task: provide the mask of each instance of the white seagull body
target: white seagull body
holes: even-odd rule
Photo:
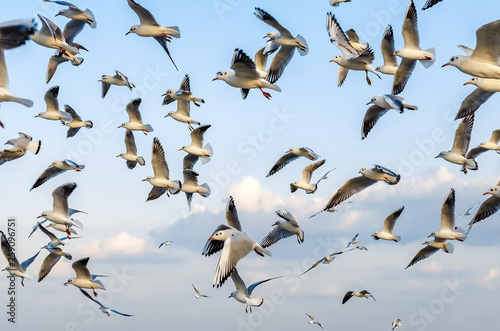
[[[193,129],[192,124],[200,125],[201,123],[192,119],[190,116],[190,102],[188,101],[181,100],[177,100],[177,111],[171,111],[164,117],[171,117],[175,120],[183,123],[187,123],[190,130],[191,132]]]
[[[391,240],[397,242],[401,239],[399,236],[394,236],[392,233],[396,220],[399,218],[404,209],[404,206],[397,210],[392,213],[385,219],[384,224],[382,231],[378,232],[376,232],[372,235],[375,240],[383,239],[384,240]]]
[[[122,158],[126,160],[127,168],[131,169],[135,168],[138,162],[142,166],[146,165],[143,157],[137,155],[137,148],[135,143],[135,139],[132,130],[127,130],[125,136],[126,153],[122,153],[116,156]]]
[[[111,85],[120,86],[125,86],[129,88],[131,92],[134,87],[136,86],[127,79],[129,78],[117,70],[115,70],[115,74],[114,76],[106,75],[102,75],[102,78],[97,81],[102,83],[102,98],[106,98],[105,97]]]
[[[14,146],[9,149],[5,149],[0,152],[0,165],[8,161],[14,160],[21,157],[25,155],[28,150],[34,154],[37,155],[40,150],[41,146],[41,141],[37,140],[33,141],[31,136],[21,132],[19,132],[19,138],[9,140],[4,144],[8,145],[9,144]]]
[[[65,6],[68,6],[68,9],[64,9],[59,11],[56,15],[57,16],[61,15],[70,19],[83,21],[88,24],[91,28],[95,29],[97,25],[95,18],[92,12],[88,9],[82,10],[73,4],[66,1],[43,0],[46,2],[50,2]]]
[[[64,125],[69,127],[67,134],[67,138],[72,137],[81,129],[79,128],[85,127],[88,129],[92,128],[93,124],[90,120],[84,121],[81,118],[74,110],[73,108],[68,105],[64,106],[66,112],[71,115],[71,121],[67,122],[65,122],[61,120],[63,124]]]
[[[202,164],[206,164],[210,161],[213,154],[213,149],[209,143],[202,147],[204,134],[207,129],[211,127],[211,125],[202,125],[192,131],[190,135],[191,137],[191,144],[188,146],[183,146],[178,150],[183,150],[188,153],[193,154],[200,157]]]
[[[191,209],[191,204],[192,198],[194,193],[199,193],[203,198],[209,197],[211,192],[209,186],[205,183],[198,186],[198,181],[197,177],[200,175],[192,169],[184,169],[183,172],[184,177],[184,181],[180,187],[180,190],[186,193],[187,200],[189,209]]]
[[[451,189],[444,202],[441,209],[441,226],[439,230],[431,233],[428,237],[432,236],[437,239],[448,240],[453,240],[464,241],[467,237],[463,230],[455,226],[455,218],[454,214],[455,206],[455,193],[454,189]]]
[[[40,252],[39,250],[34,256],[21,263],[17,260],[15,253],[4,233],[0,230],[0,234],[1,248],[2,252],[9,264],[10,265],[0,271],[8,271],[10,274],[21,278],[21,283],[24,287],[24,278],[33,278],[28,274],[26,273],[26,269],[31,265]]]
[[[59,86],[53,86],[45,93],[44,98],[46,105],[46,111],[38,114],[34,117],[40,117],[49,120],[55,120],[59,121],[64,120],[70,120],[71,118],[70,114],[60,111],[59,106],[58,100]]]
[[[100,289],[105,290],[104,284],[96,277],[108,277],[101,275],[91,275],[87,267],[87,264],[89,260],[89,256],[75,261],[72,265],[72,267],[76,273],[76,278],[71,278],[63,284],[66,285],[70,284],[80,288],[88,288],[93,290],[93,294],[97,297],[96,289]]]
[[[319,157],[313,150],[307,147],[302,147],[300,148],[292,148],[287,151],[274,165],[266,176],[268,177],[274,174],[286,166],[286,165],[300,157],[305,157],[315,162]]]
[[[62,161],[54,161],[39,177],[31,188],[30,191],[35,188],[41,185],[50,179],[65,172],[70,170],[74,170],[78,172],[84,169],[85,167],[84,165],[80,165],[70,160],[67,159]]]
[[[305,167],[302,172],[302,177],[300,181],[291,183],[290,186],[291,192],[294,193],[298,188],[305,190],[307,194],[313,194],[317,189],[319,182],[324,179],[328,179],[327,175],[335,169],[329,171],[324,175],[314,184],[310,184],[312,173],[321,166],[325,163],[325,160],[321,160],[313,163]]]
[[[367,299],[371,297],[376,303],[376,299],[366,290],[361,290],[363,291],[348,291],[345,295],[342,301],[342,304],[345,304],[350,298],[354,296],[355,297],[365,298]]]
[[[295,235],[297,236],[297,240],[299,244],[303,243],[304,239],[304,231],[300,227],[298,223],[292,215],[286,210],[277,210],[276,214],[283,219],[277,221],[272,225],[276,227],[261,241],[260,246],[266,248],[277,242],[282,239]]]
[[[141,98],[137,98],[127,103],[126,110],[129,117],[129,122],[121,124],[118,128],[123,127],[129,130],[136,131],[143,131],[144,134],[154,131],[151,125],[147,124],[143,124],[141,115],[138,108],[141,102]]]

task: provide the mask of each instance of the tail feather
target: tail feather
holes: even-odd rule
[[[94,14],[88,8],[85,10],[85,14],[86,12],[90,18],[90,19],[87,20],[87,22],[92,29],[95,29],[97,25],[96,22]]]
[[[145,165],[145,161],[143,157],[142,156],[138,156],[137,161],[141,166],[144,166]]]
[[[72,221],[73,225],[79,228],[79,229],[83,229],[83,225],[82,224],[79,220],[74,219],[70,220]]]
[[[27,149],[31,152],[36,155],[39,153],[41,146],[41,141],[39,140],[35,140],[37,141],[32,141],[28,144]]]
[[[148,132],[154,132],[153,127],[151,125],[147,124],[145,125],[144,125],[147,129]]]
[[[401,237],[399,236],[394,236],[394,237],[393,241],[398,242],[400,241]]]
[[[300,44],[300,47],[297,47],[297,49],[299,53],[301,56],[304,56],[309,53],[308,52],[309,50],[307,42],[304,37],[299,34],[296,37]]]
[[[263,248],[259,245],[257,245],[255,249],[256,253],[263,253],[269,256],[270,258],[272,255],[272,253],[270,251]]]
[[[171,26],[167,28],[172,29],[176,31],[178,33],[174,34],[170,34],[170,36],[177,38],[180,38],[181,37],[180,30],[178,26]]]
[[[420,62],[426,69],[430,67],[434,64],[436,58],[435,54],[435,50],[434,48],[430,48],[424,51],[431,53],[432,54],[432,58],[427,60],[420,60]]]
[[[201,187],[203,187],[208,190],[206,191],[208,192],[205,192],[203,193],[204,197],[209,197],[211,193],[211,191],[209,185],[206,183],[202,184]]]
[[[178,187],[179,188],[175,189],[171,187],[168,188],[169,193],[173,195],[178,194],[181,190],[182,185],[180,181],[178,180],[174,180],[171,182],[175,182],[178,186]]]
[[[404,104],[404,108],[407,109],[416,111],[414,110],[418,110],[418,107],[413,105]]]

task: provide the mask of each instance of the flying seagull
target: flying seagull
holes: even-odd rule
[[[347,291],[342,301],[342,304],[345,304],[350,298],[354,296],[357,297],[362,297],[367,298],[367,299],[371,297],[376,303],[376,299],[366,290],[362,290],[362,291]]]
[[[131,317],[135,315],[133,315],[125,314],[109,308],[105,306],[101,303],[95,299],[89,294],[84,290],[80,288],[81,293],[83,294],[89,299],[99,305],[99,309],[105,314],[108,316],[112,315],[111,314],[111,312],[122,316]]]
[[[8,271],[11,275],[16,276],[21,278],[21,285],[24,286],[24,278],[33,278],[27,274],[26,270],[32,263],[38,255],[41,252],[39,251],[33,256],[25,261],[21,263],[18,261],[13,248],[4,233],[4,232],[0,231],[1,247],[2,253],[10,265],[0,271]]]
[[[313,161],[318,160],[319,156],[311,149],[307,147],[302,147],[298,148],[291,148],[287,151],[286,151],[285,155],[281,156],[265,177],[269,177],[282,169],[291,162],[299,158],[300,157],[304,157],[308,158]]]
[[[46,182],[50,179],[65,172],[69,170],[74,170],[79,172],[85,168],[85,165],[80,165],[73,161],[66,159],[62,161],[54,161],[39,177],[33,185],[30,190],[30,191],[38,187]]]
[[[304,231],[300,227],[298,223],[292,215],[286,210],[277,210],[276,213],[282,219],[275,222],[272,226],[275,226],[271,232],[261,241],[260,246],[266,248],[277,242],[282,239],[295,235],[297,236],[297,240],[299,244],[303,243],[304,239]]]
[[[397,220],[400,216],[404,209],[404,206],[391,213],[386,219],[385,219],[382,231],[378,232],[376,232],[371,236],[376,240],[382,239],[385,240],[391,240],[397,242],[402,238],[399,236],[394,236],[392,233],[395,224]]]

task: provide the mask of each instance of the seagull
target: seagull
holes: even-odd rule
[[[269,32],[264,38],[269,37],[268,43],[272,42],[280,45],[280,49],[273,59],[267,74],[266,80],[273,84],[280,78],[289,62],[290,62],[296,49],[301,56],[305,56],[309,50],[306,40],[300,35],[293,37],[289,30],[283,27],[275,18],[265,11],[256,7],[254,14],[257,18],[275,29],[279,32]]]
[[[229,196],[229,198],[226,205],[226,211],[225,216],[227,224],[231,227],[240,231],[242,231],[241,223],[240,223],[239,219],[238,214],[234,200],[232,196]],[[217,241],[214,242],[217,243]]]
[[[80,288],[80,291],[89,299],[99,305],[99,309],[105,314],[108,316],[112,315],[111,314],[111,312],[119,315],[127,317],[131,317],[135,315],[133,315],[125,314],[109,308],[105,306],[101,303],[95,299],[89,294],[84,290]]]
[[[418,252],[405,269],[406,269],[420,261],[429,257],[440,249],[450,254],[453,253],[454,249],[453,245],[451,243],[447,243],[445,239],[436,238],[432,241],[427,241],[422,244],[427,246]]]
[[[338,251],[340,252],[335,252],[331,254],[327,255],[316,262],[307,270],[303,272],[300,276],[304,275],[306,273],[315,268],[320,264],[330,264],[336,257],[336,256],[344,253],[344,251]]]
[[[332,208],[326,210],[322,210],[314,214],[309,217],[310,218],[314,217],[326,211],[327,212],[334,212],[338,211],[337,208],[338,207],[343,205],[352,203],[352,201],[346,201],[348,202],[343,202]]]
[[[499,43],[500,39],[500,20],[496,20],[480,27],[476,32],[476,48],[473,50],[467,47],[461,45],[459,46],[466,54],[466,56],[457,55],[452,57],[450,61],[442,66],[443,67],[450,65],[455,67],[462,72],[475,77],[500,79],[500,66],[499,68],[500,47]]]
[[[29,35],[29,38],[36,43],[44,47],[51,48],[58,50],[62,53],[71,58],[74,58],[75,55],[80,53],[78,47],[72,46],[67,43],[60,28],[57,25],[47,18],[39,14],[37,15],[42,23],[42,28],[39,30],[34,30],[33,34]]]
[[[351,241],[347,243],[346,249],[350,247],[348,246],[354,245],[359,243],[361,241],[357,238],[359,238],[359,233],[357,233],[352,239]]]
[[[19,263],[16,257],[14,249],[9,242],[6,237],[4,233],[0,230],[1,248],[2,252],[9,264],[10,265],[0,271],[8,271],[10,275],[20,277],[21,279],[21,285],[24,286],[24,278],[33,278],[27,274],[26,270],[32,263],[41,251],[38,251],[35,255],[23,262]]]
[[[263,90],[263,88],[271,89],[278,92],[281,92],[280,87],[263,79],[257,70],[256,65],[243,51],[237,48],[234,51],[230,68],[235,71],[230,71],[218,72],[217,75],[213,80],[223,80],[229,85],[236,88],[241,88],[241,92],[243,99],[246,99],[250,89],[258,88],[267,99],[271,99],[271,95]]]
[[[347,36],[349,44],[355,49],[359,52],[362,52],[370,46],[366,43],[361,44],[359,41],[359,37],[355,31],[354,29],[350,29],[346,31],[345,34]]]
[[[486,142],[481,143],[476,147],[472,149],[467,153],[466,158],[467,159],[476,159],[477,156],[481,155],[481,154],[490,150],[495,150],[499,155],[500,153],[500,147],[498,144],[500,140],[500,129],[493,131],[491,136],[490,139]]]
[[[350,43],[337,21],[335,17],[332,13],[327,13],[327,30],[330,37],[330,41],[338,47],[342,51],[343,55],[339,55],[329,62],[335,62],[339,65],[338,86],[342,86],[349,70],[349,69],[354,70],[365,71],[366,75],[366,81],[371,86],[371,82],[368,76],[368,72],[372,72],[378,77],[380,77],[371,65],[374,59],[374,54],[372,49],[368,47],[362,52],[357,51]]]
[[[70,114],[66,112],[59,111],[58,95],[59,91],[59,86],[53,86],[45,93],[44,98],[46,105],[46,111],[38,114],[34,117],[40,117],[49,120],[55,120],[59,121],[64,120],[70,120],[71,118]]]
[[[75,219],[71,218],[67,200],[69,196],[77,186],[73,181],[72,183],[67,183],[60,186],[55,189],[52,194],[53,200],[53,210],[49,211],[45,211],[41,213],[42,214],[36,218],[45,218],[55,223],[65,225],[66,227],[66,232],[69,238],[70,234],[69,225],[73,225],[80,229],[84,228],[81,222]]]
[[[54,55],[49,58],[49,62],[47,67],[46,80],[47,85],[52,78],[60,64],[70,61],[74,66],[78,66],[83,63],[83,58],[72,55],[68,53],[64,53],[59,50],[56,50]],[[85,21],[73,19],[66,24],[63,30],[63,35],[65,42],[79,50],[89,51],[85,47],[79,44],[74,42],[74,38],[82,31],[86,23]]]
[[[190,85],[190,80],[189,75],[186,74],[184,77],[178,90],[172,89],[167,90],[162,96],[164,96],[162,105],[166,105],[172,103],[173,101],[180,100],[189,102],[190,101],[194,103],[198,107],[200,107],[200,103],[206,103],[203,99],[195,97],[191,92]]]
[[[399,236],[393,236],[392,232],[394,227],[395,223],[400,216],[404,209],[404,206],[391,213],[386,219],[385,219],[383,228],[381,232],[376,232],[371,236],[376,240],[382,239],[385,240],[391,240],[397,242],[402,238]]]
[[[329,0],[331,6],[338,7],[340,3],[349,2],[351,2],[351,0]]]
[[[375,165],[374,168],[369,169],[363,168],[360,170],[361,176],[355,177],[350,179],[343,184],[333,196],[332,196],[323,210],[324,211],[332,209],[355,194],[360,192],[378,181],[384,181],[390,185],[395,185],[399,182],[401,177],[390,170],[379,165]]]
[[[111,85],[120,86],[125,86],[129,88],[131,92],[134,87],[136,86],[127,79],[129,78],[117,70],[115,70],[115,74],[114,76],[106,75],[102,75],[102,78],[97,81],[102,83],[102,98],[104,99]]]
[[[443,0],[427,0],[422,9],[423,10],[425,10],[429,8],[442,1]],[[400,321],[399,318],[398,320]]]
[[[467,236],[463,230],[455,226],[455,219],[454,215],[455,205],[455,190],[451,189],[444,202],[441,209],[441,226],[439,230],[431,233],[428,237],[433,236],[435,239],[452,240],[464,241],[467,237]]]
[[[37,26],[34,17],[33,19],[17,20],[0,23],[0,50],[6,50],[16,48],[22,45],[25,45],[27,40],[29,40],[29,36],[34,33]]]
[[[28,150],[34,154],[37,155],[40,150],[41,146],[41,141],[37,140],[33,141],[31,136],[21,132],[18,132],[19,136],[18,138],[9,140],[4,144],[9,145],[13,145],[13,147],[9,149],[5,149],[0,152],[0,165],[8,161],[14,160],[21,157],[25,155]]]
[[[376,299],[366,290],[363,290],[359,292],[355,291],[347,291],[342,301],[342,304],[345,304],[350,298],[354,296],[357,297],[363,297],[368,299],[370,296],[376,303]]]
[[[304,231],[300,227],[298,223],[292,215],[286,210],[277,210],[276,214],[284,220],[279,220],[274,223],[275,228],[261,241],[260,245],[262,248],[266,248],[277,242],[282,239],[295,235],[297,236],[297,240],[299,244],[303,243],[304,239]]]
[[[393,83],[392,94],[396,95],[402,92],[406,85],[411,75],[417,60],[426,68],[429,68],[435,61],[435,51],[433,47],[423,51],[419,47],[420,42],[418,30],[417,12],[414,4],[412,0],[410,1],[403,24],[402,31],[405,44],[404,48],[396,51],[391,55],[403,58],[396,72]]]
[[[147,124],[143,124],[142,120],[141,115],[138,108],[142,100],[141,98],[137,98],[127,103],[126,110],[129,117],[129,122],[123,123],[117,128],[123,127],[129,130],[143,131],[146,136],[148,132],[152,132],[154,131],[151,125]]]
[[[477,86],[475,90],[465,98],[461,105],[459,110],[455,118],[456,119],[462,118],[466,116],[472,115],[478,110],[480,106],[488,100],[491,96],[497,92],[500,92],[500,79],[495,79],[487,78],[473,77],[467,82],[463,85],[469,85],[469,84]]]
[[[346,251],[351,251],[355,249],[363,251],[367,251],[368,249],[368,248],[364,246],[358,246],[360,245],[356,246],[352,248],[351,248],[348,250]]]
[[[183,170],[190,169],[188,170],[193,170],[194,168],[194,166],[199,159],[199,156],[192,154],[187,153],[185,157],[183,159]]]
[[[246,305],[245,311],[247,314],[249,309],[252,314],[252,307],[259,307],[264,303],[264,298],[260,297],[256,298],[251,298],[252,293],[255,288],[259,285],[272,280],[283,277],[284,276],[275,277],[266,279],[252,284],[247,288],[244,282],[239,275],[236,268],[231,272],[231,278],[235,284],[236,290],[230,294],[228,298],[232,297],[237,301],[242,303]]]
[[[48,275],[55,264],[59,261],[62,256],[71,261],[72,257],[70,253],[65,252],[60,248],[55,245],[49,244],[42,247],[49,251],[49,255],[45,258],[40,269],[38,276],[38,282],[40,282]],[[43,232],[43,226],[40,225],[40,227]]]
[[[84,21],[87,24],[94,30],[97,26],[95,18],[92,12],[88,9],[82,10],[73,4],[68,2],[64,1],[44,0],[44,2],[50,2],[58,4],[64,6],[68,6],[68,9],[64,9],[59,11],[55,16],[59,16],[60,15],[68,18],[74,20]]]
[[[165,159],[165,155],[164,150],[157,137],[155,137],[153,141],[152,154],[152,158],[151,162],[153,169],[154,173],[154,177],[149,176],[142,181],[147,181],[153,185],[153,187],[150,192],[146,201],[154,200],[158,198],[166,192],[167,196],[170,197],[169,193],[174,195],[179,193],[182,185],[179,180],[170,180],[169,174],[169,170],[168,165]]]
[[[212,234],[206,243],[202,254],[205,256],[209,256],[221,250],[222,250],[216,269],[213,281],[213,286],[219,288],[235,269],[238,262],[240,260],[250,253],[252,250],[259,255],[262,256],[266,255],[271,256],[271,252],[263,248],[256,242],[247,235],[235,228],[225,225],[219,225]],[[216,244],[212,242],[216,240]]]
[[[394,40],[394,36],[392,26],[388,25],[385,31],[381,44],[381,50],[384,60],[384,65],[376,67],[375,70],[381,73],[389,75],[395,75],[397,71],[399,65],[396,57],[391,55],[395,53]]]
[[[366,105],[373,104],[366,112],[363,121],[361,139],[365,139],[370,131],[375,125],[380,118],[384,115],[391,109],[395,110],[401,114],[405,111],[403,109],[418,110],[418,107],[405,103],[402,97],[389,94],[385,94],[385,95],[373,97]]]
[[[69,127],[67,134],[67,138],[72,137],[81,129],[79,128],[85,127],[89,129],[93,127],[93,125],[92,121],[88,120],[87,121],[83,121],[80,116],[76,113],[74,109],[68,105],[64,105],[65,110],[71,117],[71,121],[67,122],[61,121],[64,125]]]
[[[173,241],[169,240],[169,241],[162,242],[159,246],[159,249],[164,246],[169,246],[173,244]]]
[[[302,177],[300,181],[291,183],[289,188],[293,194],[298,188],[305,190],[307,194],[314,194],[317,189],[317,187],[320,181],[328,178],[327,175],[332,171],[336,169],[330,170],[326,173],[314,184],[310,184],[312,174],[314,171],[325,163],[324,159],[313,163],[305,167],[302,172]]]
[[[205,198],[209,197],[211,192],[209,185],[205,183],[201,185],[198,185],[198,181],[197,177],[200,175],[192,169],[184,169],[183,172],[184,177],[184,181],[180,187],[180,190],[186,193],[187,200],[189,209],[191,209],[191,204],[192,198],[194,193],[198,193]]]
[[[274,174],[283,168],[291,162],[297,159],[302,156],[308,158],[313,161],[315,161],[320,157],[313,150],[307,147],[302,147],[298,148],[292,148],[286,151],[285,155],[281,156],[279,160],[274,165],[266,176],[268,177]]]
[[[37,227],[45,234],[49,237],[50,241],[47,245],[47,246],[54,247],[61,246],[65,246],[64,240],[69,239],[66,237],[58,238],[58,237],[48,230],[39,222],[37,222]],[[77,237],[72,238],[73,239]]]
[[[46,226],[48,227],[46,228],[51,227],[55,230],[62,232],[66,232],[66,225],[54,223],[51,223]],[[77,235],[77,232],[73,229],[73,225],[69,225],[68,228],[69,232],[73,235]],[[72,237],[75,238],[77,237]],[[34,231],[36,231],[35,229]],[[71,216],[71,213],[70,214]]]
[[[316,324],[317,325],[323,329],[324,329],[322,325],[317,321],[316,321],[314,317],[306,313],[305,313],[309,318],[310,320],[307,322],[312,325]]]
[[[72,267],[76,273],[76,278],[71,278],[63,284],[66,286],[69,284],[73,285],[79,288],[92,288],[94,296],[98,296],[96,289],[100,289],[105,290],[104,284],[97,278],[100,277],[108,277],[103,275],[91,275],[87,267],[87,264],[89,260],[89,256],[75,261],[72,265]]]
[[[469,227],[467,233],[469,232],[474,224],[492,215],[497,212],[500,208],[500,180],[497,185],[488,191],[483,194],[484,195],[490,194],[491,197],[484,201],[479,208],[472,220],[469,224]]]
[[[17,97],[9,91],[9,81],[4,54],[4,50],[0,48],[0,102],[15,102],[23,105],[26,107],[33,107],[33,101]],[[1,40],[0,43],[1,46]]]
[[[466,154],[468,150],[470,142],[472,130],[474,122],[474,115],[470,115],[463,118],[455,133],[454,143],[452,149],[449,151],[443,151],[438,154],[435,158],[442,158],[449,162],[456,164],[462,165],[462,171],[467,175],[467,169],[473,170],[477,170],[478,166],[477,162],[473,158],[469,159]]]
[[[65,172],[69,170],[74,170],[79,172],[85,168],[85,165],[80,165],[75,162],[68,159],[61,161],[54,161],[39,177],[33,185],[30,190],[30,191],[38,187],[46,182],[50,179]]]
[[[195,296],[196,298],[200,298],[205,297],[203,298],[208,298],[208,296],[206,295],[200,294],[199,290],[193,285],[195,284],[192,284],[192,286],[195,292]]]
[[[171,41],[171,37],[180,38],[181,35],[178,26],[164,27],[159,25],[153,15],[146,9],[133,0],[127,0],[127,2],[130,7],[138,16],[140,20],[140,25],[133,25],[126,34],[133,33],[143,37],[153,37],[164,49],[178,72],[177,67],[171,56],[166,43]]]
[[[212,146],[208,143],[202,147],[204,134],[207,129],[211,127],[211,125],[203,125],[198,127],[192,131],[190,135],[191,137],[191,144],[188,146],[184,146],[179,149],[191,154],[199,156],[202,164],[208,163],[211,159],[213,152]]]
[[[398,318],[395,322],[392,322],[391,326],[394,327],[390,330],[395,330],[397,328],[402,326],[402,322],[401,319]],[[438,0],[440,1],[442,0]]]
[[[472,209],[473,209],[478,206],[479,206],[479,203],[478,203],[474,205],[468,209],[466,209],[468,210],[457,217],[456,216],[456,220],[457,220],[462,217],[464,216],[468,216],[472,214],[471,213]]]
[[[115,157],[120,157],[126,160],[127,167],[130,169],[134,169],[138,162],[142,166],[146,165],[143,157],[137,155],[137,148],[135,143],[135,139],[132,131],[127,129],[125,136],[126,153],[121,153]]]
[[[190,105],[189,101],[177,100],[177,111],[170,111],[165,117],[165,118],[170,116],[171,117],[175,120],[180,122],[187,123],[190,131],[194,129],[191,124],[193,124],[200,125],[201,123],[190,118]]]

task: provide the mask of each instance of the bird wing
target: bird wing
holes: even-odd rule
[[[133,87],[136,87],[127,79],[129,78],[122,73],[117,70],[115,70],[116,74],[117,75],[125,82],[127,87],[128,87],[131,91]]]
[[[287,238],[294,235],[295,234],[279,226],[276,226],[263,238],[260,244],[261,247],[265,248],[270,246],[282,239]]]
[[[4,53],[3,49],[0,49],[0,87],[4,88],[4,89],[8,90],[9,81],[8,76],[5,59]]]
[[[443,0],[427,0],[422,8],[422,10],[425,10],[429,8],[442,1]]]
[[[441,209],[441,230],[454,230],[455,228],[455,218],[454,214],[455,206],[455,190],[451,189],[444,202]]]
[[[274,57],[269,68],[266,78],[267,81],[273,84],[280,78],[289,62],[290,62],[294,54],[295,50],[295,46],[287,46],[283,45],[278,52]]]
[[[344,82],[349,71],[350,70],[344,67],[340,66],[339,65],[338,74],[338,86],[342,86]]]
[[[158,198],[164,194],[167,190],[167,188],[163,187],[153,186],[150,192],[149,193],[146,201],[149,201],[154,200]]]
[[[259,285],[272,280],[283,277],[284,276],[277,276],[279,277],[274,277],[270,278],[254,283],[250,285],[247,289],[248,294],[251,295],[254,289]]]
[[[298,149],[303,153],[306,154],[305,156],[312,160],[316,160],[320,157],[310,148],[306,147],[302,147]]]
[[[129,116],[129,121],[132,122],[137,122],[142,123],[142,120],[141,115],[139,111],[139,106],[141,103],[142,99],[140,98],[136,98],[127,104],[126,109],[127,112]]]
[[[228,225],[240,231],[242,231],[241,223],[240,222],[238,216],[237,210],[232,196],[230,196],[226,205],[226,221]]]
[[[47,110],[49,110],[49,109],[58,111],[59,110],[58,97],[59,90],[59,86],[53,86],[45,93],[44,98],[45,101],[47,106]]]
[[[169,170],[167,162],[166,162],[164,150],[157,137],[155,137],[153,142],[152,153],[152,158],[151,162],[152,164],[155,177],[160,178],[164,178],[169,179]]]
[[[40,253],[40,249],[36,254],[31,257],[20,264],[21,270],[21,271],[25,272],[28,267],[29,267],[38,255]]]
[[[277,216],[278,216],[285,220],[291,224],[297,226],[297,227],[299,226],[297,221],[296,220],[291,214],[291,213],[284,209],[280,210],[277,210],[276,212]]]
[[[256,12],[254,14],[256,17],[262,21],[275,29],[279,32],[282,37],[291,38],[293,38],[292,34],[285,28],[280,24],[278,23],[276,19],[265,11],[259,8],[255,8]]]
[[[68,202],[67,200],[69,196],[77,186],[77,184],[73,182],[71,183],[63,184],[55,189],[52,194],[53,200],[53,210],[56,211],[60,212],[67,216],[68,212]]]
[[[256,79],[260,78],[260,76],[256,69],[256,65],[249,56],[244,53],[241,49],[235,49],[232,60],[231,66],[230,68],[235,71],[235,75],[246,78],[252,78]]]
[[[364,176],[359,176],[350,179],[344,183],[332,197],[328,202],[324,210],[327,210],[333,208],[349,198],[355,194],[358,193],[371,185],[373,185],[376,181],[370,179]]]
[[[465,157],[467,158],[465,159],[475,159],[480,155],[488,151],[489,150],[485,148],[478,146],[480,147],[476,147],[469,150]]]
[[[388,94],[386,94],[381,97],[392,107],[392,108],[400,113],[403,113],[404,109],[404,105],[401,97],[396,96]]]
[[[456,116],[455,119],[463,118],[467,116],[472,115],[478,110],[480,106],[488,100],[495,92],[489,92],[479,88],[477,88],[464,99]]]
[[[14,148],[10,149],[4,149],[4,150],[0,152],[0,165],[4,163],[18,158],[23,156],[26,152],[26,150],[24,149],[17,148]]]
[[[40,282],[48,275],[55,264],[60,260],[61,256],[62,255],[58,255],[51,252],[44,260],[40,269],[38,276],[38,282]]]
[[[155,36],[153,37],[162,47],[166,52],[170,59],[177,71],[178,71],[178,69],[168,49],[166,41],[164,36],[163,35],[161,36]]]
[[[359,52],[350,44],[346,36],[337,21],[334,15],[331,12],[327,14],[327,29],[331,42],[337,46],[346,57],[354,57],[358,56]]]
[[[321,259],[314,263],[308,270],[304,271],[301,275],[303,275],[311,270],[315,268],[326,259],[322,258]]]
[[[324,160],[317,161],[305,167],[302,172],[302,181],[307,182],[305,183],[310,183],[311,177],[313,172],[318,168],[324,164],[326,160],[322,159]]]
[[[353,291],[348,291],[344,296],[342,302],[342,304],[344,304],[352,297]]]
[[[191,145],[197,147],[202,148],[203,140],[203,136],[207,129],[211,127],[210,123],[206,125],[204,125],[200,126],[192,131],[190,135],[192,140]]]
[[[400,216],[404,209],[404,206],[391,213],[385,220],[382,232],[387,232],[392,234],[393,229],[396,221]]]
[[[64,105],[64,107],[65,111],[71,115],[72,120],[79,121],[81,121],[81,118],[76,112],[73,108],[68,105]]]
[[[392,177],[397,178],[398,176],[398,175],[389,169],[385,167],[376,164],[375,163],[374,168],[372,168],[373,171],[377,171],[383,173],[384,173]]]
[[[193,170],[191,169],[185,169],[183,170],[184,180],[184,184],[182,185],[190,185],[194,186],[198,185],[198,182],[197,177],[199,174]]]
[[[498,129],[493,131],[491,136],[488,142],[495,144],[498,144],[500,141],[500,129]]]
[[[457,153],[465,157],[469,147],[474,120],[474,114],[468,116],[463,118],[456,131],[453,146],[451,150],[452,152]]]
[[[62,40],[63,38],[62,32],[60,29],[57,25],[47,18],[39,14],[37,14],[37,15],[42,23],[42,27],[39,31],[40,34],[48,37],[52,36],[56,41],[57,39]]]
[[[250,294],[247,289],[245,284],[241,277],[239,275],[236,268],[235,268],[231,274],[231,277],[233,281],[237,291],[238,292],[244,293],[247,296],[251,295]]]
[[[137,154],[137,149],[134,136],[132,131],[131,130],[127,130],[125,136],[125,142],[127,153],[130,153]]]
[[[291,153],[286,153],[286,154],[279,158],[278,160],[266,176],[267,177],[268,177],[274,174],[286,166],[286,165],[295,160],[299,157],[298,155]]]
[[[177,113],[185,115],[185,116],[190,117],[190,102],[188,101],[181,100],[177,100]]]
[[[100,302],[95,299],[89,294],[84,290],[80,288],[81,293],[83,294],[89,299],[97,304],[101,307],[105,308],[107,308],[100,303]]]
[[[38,187],[43,184],[50,179],[66,171],[58,168],[54,166],[49,166],[39,177],[33,185],[30,190],[30,191],[33,189]]]
[[[85,257],[76,261],[72,264],[72,267],[76,273],[77,277],[78,278],[82,278],[91,279],[91,275],[87,267],[87,264],[89,260],[89,257]]]
[[[416,8],[412,0],[411,0],[408,7],[403,24],[402,31],[403,36],[405,43],[405,48],[414,49],[420,49],[419,44],[418,22],[417,17],[417,13]]]
[[[221,250],[224,246],[224,241],[216,240],[207,240],[207,241],[204,247],[202,254],[206,256],[209,256]],[[216,232],[224,230],[231,229],[232,228],[228,226],[223,224],[217,227],[214,231],[210,237],[214,237],[213,236]]]
[[[491,196],[491,197],[484,201],[479,208],[472,220],[469,224],[469,231],[472,226],[472,225],[486,218],[487,218],[497,212],[500,208],[500,198],[499,198],[495,196]]]
[[[348,40],[352,42],[359,43],[359,37],[355,31],[354,29],[350,29],[346,31],[345,34],[347,36]]]
[[[396,95],[402,92],[406,85],[414,69],[416,64],[416,60],[402,59],[402,60],[398,68],[394,77],[393,83],[392,90],[391,94]]]
[[[141,26],[142,24],[147,25],[153,25],[157,26],[159,25],[154,17],[151,13],[151,12],[146,9],[133,0],[127,0],[128,4],[133,11],[137,14],[140,20]]]
[[[200,157],[194,154],[187,153],[183,160],[183,170],[187,169],[191,169],[191,171],[194,167],[194,166]]]
[[[37,222],[39,227],[41,231],[49,237],[51,241],[58,240],[58,239],[53,233],[46,229],[43,225],[38,222]]]
[[[10,265],[15,268],[19,270],[21,269],[20,265],[14,252],[14,249],[12,248],[3,231],[0,231],[1,248],[2,252],[9,264]]]
[[[413,258],[405,269],[406,269],[411,266],[422,260],[423,260],[429,257],[435,253],[440,249],[438,248],[427,245],[427,246],[421,249]]]
[[[384,33],[384,35],[381,44],[381,50],[384,60],[384,65],[388,65],[397,67],[398,66],[398,62],[396,57],[394,56],[390,56],[395,52],[394,41],[394,37],[393,30],[391,25],[388,25]]]
[[[500,40],[500,20],[497,20],[486,24],[480,27],[476,32],[476,46],[471,56],[471,60],[472,59],[478,60],[483,62],[487,62],[496,66],[500,65],[499,64],[500,50],[500,46],[498,41]]]
[[[106,95],[111,85],[112,84],[110,84],[106,82],[102,81],[101,84],[102,82],[102,98],[105,98]]]
[[[366,290],[362,290],[360,293],[368,296],[374,299],[375,303],[376,301],[376,300],[371,293],[370,293]]]
[[[71,19],[65,26],[63,30],[63,36],[66,43],[70,45],[72,44],[74,39],[83,29],[87,21],[83,20],[77,20]]]
[[[189,92],[191,91],[190,86],[190,80],[189,75],[186,74],[183,79],[180,85],[179,91],[180,90],[184,91]]]
[[[35,29],[37,25],[34,18],[32,19],[24,19],[5,22],[0,24],[0,49],[4,50],[16,48],[17,47],[26,44],[26,40],[28,40],[30,35],[35,34]]]
[[[368,134],[375,125],[379,119],[389,111],[389,109],[386,109],[378,106],[374,104],[375,105],[370,106],[366,112],[364,117],[361,131],[361,135],[362,139],[366,138]]]

